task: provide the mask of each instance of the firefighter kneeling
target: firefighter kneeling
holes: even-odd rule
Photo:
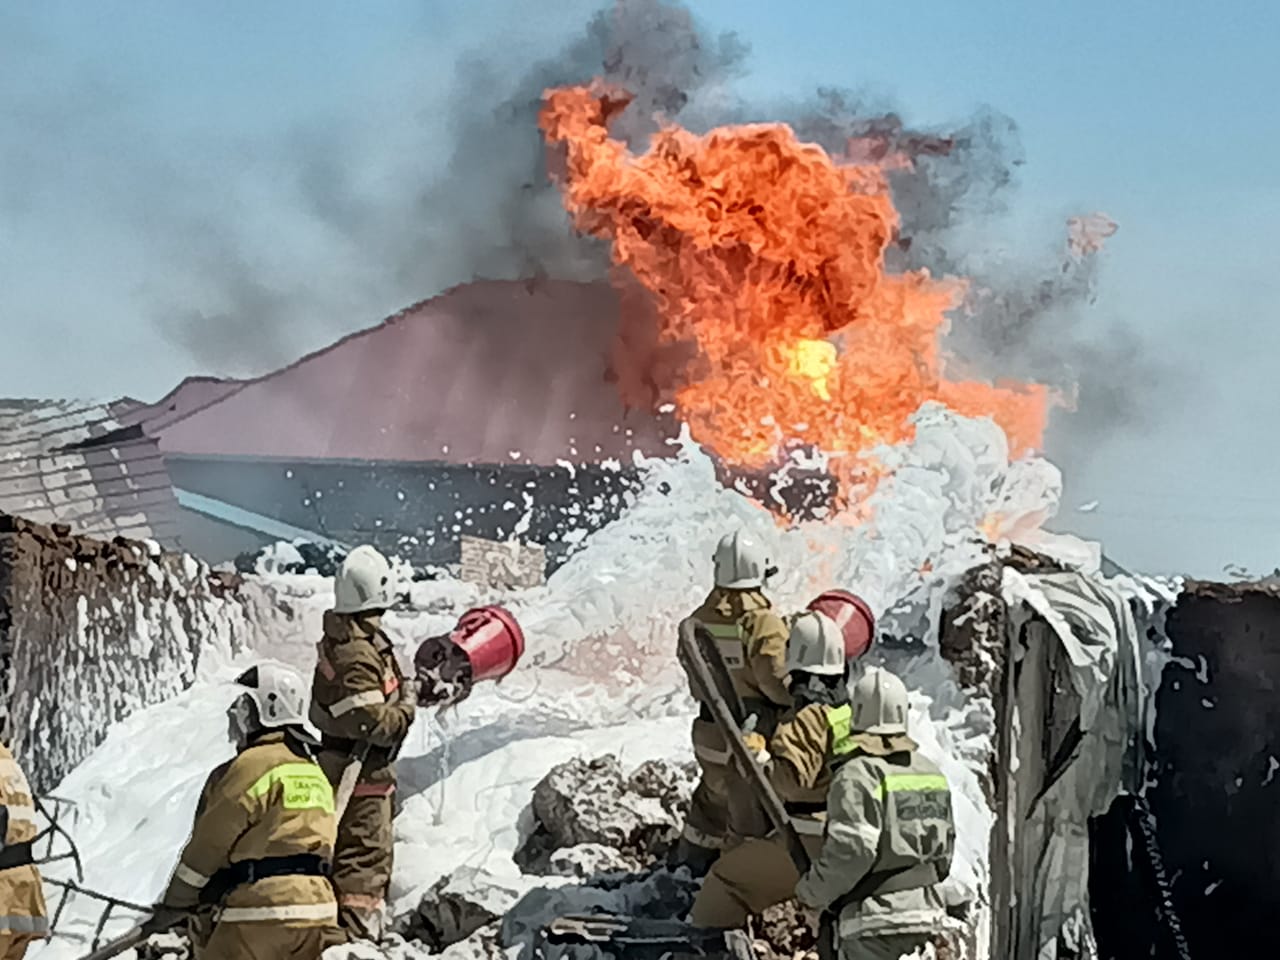
[[[801,903],[824,912],[824,939],[829,928],[832,940],[819,946],[845,960],[893,960],[923,947],[946,925],[946,912],[940,886],[950,870],[955,834],[949,785],[938,767],[918,753],[918,745],[907,736],[908,697],[903,681],[883,669],[870,667],[854,687],[847,737],[839,737],[827,807],[827,823],[821,851],[795,889]]]
[[[203,930],[192,930],[199,956],[214,960],[271,960],[284,956],[310,960],[345,939],[337,924],[337,908],[329,876],[336,835],[333,788],[313,757],[314,743],[303,727],[305,712],[304,680],[287,667],[265,664],[245,672],[236,682],[249,689],[235,700],[228,712],[229,732],[238,750],[236,757],[214,770],[204,787],[191,835],[160,905],[142,929],[149,933],[171,929],[203,905],[212,908]]]

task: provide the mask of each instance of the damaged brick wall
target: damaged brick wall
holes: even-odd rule
[[[1158,781],[1151,797],[1166,867],[1173,878],[1174,900],[1194,957],[1275,955],[1274,917],[1280,912],[1280,693],[1280,583],[1266,582],[1229,585],[1189,582],[1165,624],[1175,660],[1166,666],[1157,697],[1156,729]]]
[[[105,737],[109,727],[134,711],[160,701],[188,687],[208,664],[222,662],[248,646],[254,610],[263,598],[222,578],[189,556],[161,553],[155,545],[118,539],[106,542],[71,535],[65,526],[46,527],[0,513],[0,695],[8,709],[11,744],[38,792],[50,790]]]

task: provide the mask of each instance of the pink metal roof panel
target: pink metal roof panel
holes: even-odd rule
[[[606,379],[618,321],[618,298],[608,285],[555,281],[483,281],[462,286],[413,307],[270,375],[239,385],[221,399],[179,418],[149,422],[146,429],[159,434],[161,448],[168,454],[270,458],[554,464],[558,459],[579,462],[615,457],[628,462],[634,450],[661,455],[675,427],[665,419],[643,410],[625,410],[615,386]]]
[[[162,399],[152,404],[143,404],[136,401],[121,401],[112,410],[123,425],[140,424],[147,433],[155,434],[174,421],[187,417],[233,393],[243,385],[244,381],[209,377],[188,377]]]

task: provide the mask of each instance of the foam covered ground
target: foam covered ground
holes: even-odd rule
[[[936,649],[936,617],[945,591],[990,548],[980,529],[1015,537],[1033,534],[1056,507],[1061,485],[1057,469],[1041,459],[1009,463],[1004,435],[991,421],[962,418],[932,404],[918,414],[915,441],[878,454],[896,470],[869,499],[873,518],[864,524],[809,522],[784,530],[759,505],[717,483],[711,461],[689,445],[670,461],[647,461],[647,483],[621,518],[585,540],[582,549],[540,588],[498,594],[449,579],[413,584],[414,609],[388,618],[406,661],[419,640],[452,626],[457,614],[478,601],[500,600],[516,613],[529,642],[522,668],[500,685],[486,685],[442,721],[422,712],[399,761],[401,788],[393,898],[396,912],[408,909],[434,880],[464,865],[528,886],[511,861],[534,783],[567,757],[619,753],[628,768],[652,757],[690,758],[687,731],[693,708],[674,656],[674,625],[699,603],[709,586],[711,552],[720,535],[735,527],[750,530],[771,545],[780,571],[769,591],[784,611],[801,607],[823,589],[840,585],[864,595],[878,615],[910,595],[931,611],[934,632],[919,655],[883,654],[912,690],[912,733],[954,784],[959,846],[949,885],[958,896],[984,888],[991,817],[977,779],[991,744],[991,705],[966,699]],[[65,780],[56,793],[77,803],[70,827],[85,858],[85,886],[145,904],[159,896],[186,835],[199,790],[207,771],[229,754],[224,711],[234,694],[228,682],[237,667],[229,666],[220,677],[116,725],[103,745]],[[329,580],[317,577],[278,577],[273,584],[298,615],[290,634],[259,637],[256,656],[274,656],[309,671],[321,614],[331,599]],[[51,958],[77,957],[97,915],[97,905],[79,896],[66,909],[56,940],[29,955]]]

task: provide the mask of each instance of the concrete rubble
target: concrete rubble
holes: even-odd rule
[[[537,826],[517,854],[517,861],[525,872],[580,876],[597,869],[639,869],[665,856],[678,838],[695,780],[694,768],[657,761],[645,764],[626,777],[616,757],[607,756],[588,761],[577,759],[554,768],[534,789],[532,807]]]
[[[696,885],[684,871],[673,873],[661,865],[676,841],[694,783],[694,766],[657,761],[646,763],[626,774],[616,756],[607,755],[588,760],[576,758],[553,767],[535,787],[529,804],[534,826],[514,858],[528,882],[522,887],[482,870],[459,871],[442,878],[425,894],[416,909],[394,924],[399,935],[433,954],[464,949],[468,956],[487,956],[492,950],[516,948],[527,954],[544,925],[559,915],[597,910],[654,917],[680,915],[691,904]]]

